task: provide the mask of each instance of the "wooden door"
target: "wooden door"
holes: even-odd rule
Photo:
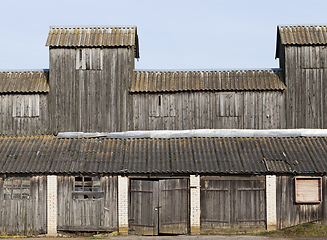
[[[166,179],[159,181],[159,233],[164,234],[187,234],[188,232],[189,219],[188,206],[188,179]]]
[[[246,228],[265,229],[266,225],[265,176],[258,176],[254,177],[201,177],[201,231],[215,231],[219,232],[222,228]]]
[[[188,179],[166,179],[162,180],[131,180],[130,189],[129,227],[130,234],[143,235],[173,234],[187,234],[189,226],[189,213],[188,209],[189,204],[188,187]]]
[[[158,235],[158,187],[159,183],[158,181],[136,180],[131,180],[130,187],[130,197],[129,220],[129,231],[131,234],[150,235]]]

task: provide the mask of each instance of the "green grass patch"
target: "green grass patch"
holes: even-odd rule
[[[265,231],[254,234],[252,234],[256,236],[277,237],[327,237],[327,225],[325,225],[318,223],[306,223],[304,224],[274,231]]]

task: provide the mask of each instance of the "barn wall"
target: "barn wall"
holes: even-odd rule
[[[303,204],[295,203],[295,186],[293,176],[277,176],[277,228],[280,229],[304,223],[317,220],[321,220],[323,217],[323,207],[324,203],[323,201],[319,204]],[[323,185],[323,193],[325,186],[325,178],[324,176]],[[325,193],[322,194],[325,195]]]
[[[130,130],[171,130],[202,129],[206,128],[213,129],[278,129],[285,128],[285,100],[284,93],[279,91],[243,92],[207,92],[187,92],[151,94],[147,93],[133,94],[133,106],[134,112],[133,119],[133,123]]]
[[[85,65],[79,66],[77,60],[80,49],[66,48],[50,48],[50,68],[49,83],[50,87],[49,100],[49,116],[50,130],[53,132],[72,131],[93,132],[100,131],[104,132],[121,131],[127,131],[130,120],[132,110],[128,110],[131,105],[130,98],[128,94],[129,81],[132,77],[134,66],[134,52],[133,48],[94,48],[86,50],[102,52],[94,55],[97,56],[102,56],[102,67],[98,67],[101,62],[98,58],[94,57],[86,60],[92,63],[91,66]]]
[[[118,229],[118,193],[117,189],[118,185],[117,180],[117,176],[113,177],[109,176],[101,177],[101,188],[104,193],[103,197],[101,199],[85,200],[73,199],[74,183],[74,176],[58,176],[58,230],[95,231],[110,231]]]
[[[44,134],[48,132],[48,113],[47,94],[4,94],[0,96],[0,133],[3,134],[13,135],[24,134]]]
[[[0,232],[10,235],[34,235],[45,234],[46,232],[46,176],[35,176],[31,177],[30,194],[30,199],[4,199],[3,178],[0,178]]]
[[[285,46],[285,81],[287,87],[286,96],[286,112],[287,128],[327,128],[327,111],[325,111],[326,107],[327,93],[327,46]]]

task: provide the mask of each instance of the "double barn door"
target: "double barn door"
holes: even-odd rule
[[[132,234],[153,235],[164,234],[184,234],[188,233],[189,223],[189,212],[188,208],[189,202],[189,194],[188,179],[174,179],[152,180],[133,180],[132,178],[130,185],[130,197],[129,220],[129,232]]]

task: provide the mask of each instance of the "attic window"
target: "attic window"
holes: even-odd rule
[[[321,177],[299,177],[295,178],[295,197],[296,203],[320,203],[322,198],[322,192]]]
[[[74,190],[73,195],[74,199],[100,199],[103,193],[102,191],[101,193],[101,188],[100,177],[80,176],[75,178]]]
[[[40,102],[39,98],[40,98],[38,94],[35,94],[31,95],[17,95],[13,96],[12,109],[12,116],[15,117],[23,117],[28,118],[35,117],[39,117],[40,108],[39,104]]]
[[[76,52],[76,69],[89,70],[101,70],[102,68],[103,60],[102,53],[102,49],[100,48],[84,48],[82,49],[77,49]]]
[[[4,199],[29,199],[30,197],[30,177],[8,177],[4,179]]]

